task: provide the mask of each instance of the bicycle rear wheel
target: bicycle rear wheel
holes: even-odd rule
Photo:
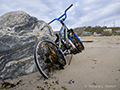
[[[47,79],[52,75],[55,70],[60,69],[60,66],[63,65],[63,66],[66,65],[66,60],[63,54],[61,53],[63,52],[58,51],[57,46],[51,41],[46,39],[44,40],[43,40],[39,42],[38,43],[35,47],[34,54],[35,62],[37,67],[39,71],[42,75],[43,77]]]

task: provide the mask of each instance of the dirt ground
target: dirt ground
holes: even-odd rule
[[[81,37],[82,42],[83,41],[85,48],[85,50],[81,53],[74,56],[72,60],[70,65],[66,65],[64,70],[56,71],[56,72],[51,78],[47,80],[43,78],[39,72],[37,72],[33,74],[20,77],[19,77],[15,79],[9,79],[4,81],[16,84],[14,83],[20,82],[14,87],[7,90],[120,90],[120,36],[101,36],[95,37],[91,36],[89,37]],[[69,61],[70,56],[67,56],[67,60]],[[0,81],[0,83],[2,83],[2,81]],[[1,84],[0,85],[1,88]]]

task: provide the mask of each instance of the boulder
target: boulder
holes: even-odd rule
[[[56,37],[52,29],[48,24],[41,20],[36,19],[38,18],[33,17],[22,11],[15,11],[4,14],[0,18],[0,80],[2,80],[10,78],[15,78],[22,75],[27,75],[36,72],[37,70],[34,60],[34,48],[36,43],[41,40],[46,38],[50,39],[54,41],[56,38]]]

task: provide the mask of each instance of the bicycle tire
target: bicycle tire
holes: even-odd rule
[[[38,70],[44,78],[49,79],[49,76],[46,72],[45,74],[45,70],[47,70],[49,66],[47,65],[52,63],[53,64],[59,65],[57,60],[55,61],[55,59],[59,59],[63,59],[61,60],[64,61],[64,66],[66,63],[66,59],[64,55],[63,55],[61,51],[57,51],[57,47],[55,43],[47,39],[46,39],[44,40],[43,40],[37,43],[34,50],[34,56],[36,65],[38,69]],[[55,56],[57,52],[59,52],[61,56],[59,58],[56,56]],[[49,56],[51,60],[51,57],[53,62],[50,62],[50,60],[48,60]],[[46,45],[44,47],[41,45]],[[49,69],[53,68],[51,67],[51,65]],[[56,53],[53,54],[54,51]],[[48,55],[51,54],[51,56]],[[54,60],[53,58],[54,58],[55,58]],[[52,47],[49,47],[50,46]],[[53,49],[53,52],[52,51]]]
[[[72,40],[73,43],[78,51],[81,52],[83,49],[84,51],[84,45],[82,43],[82,41],[81,41],[76,33],[74,33],[73,29],[70,29],[69,32],[69,36],[70,38],[68,39]]]
[[[83,47],[82,41],[81,43],[78,39],[78,35],[77,37],[74,33],[72,40],[73,38],[73,42],[75,46],[79,51],[80,52],[84,50],[84,45]]]

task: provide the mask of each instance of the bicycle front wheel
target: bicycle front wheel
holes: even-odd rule
[[[83,45],[81,40],[79,38],[76,33],[74,33],[73,29],[70,29],[69,32],[69,38],[73,43],[79,52],[82,52],[80,51],[84,50],[84,45]]]
[[[35,62],[39,71],[42,75],[43,77],[47,79],[52,75],[55,70],[60,69],[60,67],[59,69],[60,65],[64,65],[63,66],[66,64],[66,60],[63,54],[61,53],[63,52],[58,51],[56,44],[55,44],[51,41],[46,39],[44,40],[43,40],[39,42],[38,43],[35,47],[34,54]]]
[[[75,32],[73,36],[72,35],[73,42],[76,47],[79,51],[80,53],[83,49],[84,51],[84,45],[83,45],[81,40],[79,38]]]

